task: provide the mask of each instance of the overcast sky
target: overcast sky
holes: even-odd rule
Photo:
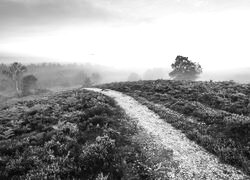
[[[121,68],[126,67],[141,67],[145,68],[160,67],[169,67],[177,55],[187,56],[192,60],[200,63],[204,69],[229,69],[239,67],[250,67],[250,55],[249,51],[250,35],[250,0],[0,0],[0,53],[45,57],[61,60],[61,62],[89,62]]]

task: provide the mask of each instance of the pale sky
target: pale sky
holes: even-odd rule
[[[250,67],[250,55],[249,51],[250,35],[250,0],[216,0],[0,0],[0,53],[45,57],[59,60],[62,62],[72,62],[83,63],[87,62],[120,68],[147,68],[158,67],[169,68],[177,55],[183,55],[194,61],[199,62],[204,69],[228,69],[244,67]]]

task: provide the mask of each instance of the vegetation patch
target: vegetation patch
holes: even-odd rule
[[[114,83],[103,85],[100,88],[107,88],[123,92],[133,97],[141,103],[145,105],[150,109],[157,113],[163,119],[164,119],[178,129],[185,133],[187,137],[202,146],[210,152],[218,156],[221,161],[232,165],[241,169],[249,175],[250,173],[250,122],[249,111],[248,107],[250,94],[249,89],[249,85],[242,85],[231,82],[202,82],[180,81],[170,81],[158,80],[156,81],[142,81],[134,82]]]
[[[141,147],[131,139],[136,132],[136,126],[125,116],[123,111],[119,108],[113,100],[101,94],[82,90],[73,90],[55,94],[43,99],[37,99],[26,101],[19,101],[14,104],[1,106],[0,113],[0,179],[79,179],[152,179],[154,174],[147,165],[146,158],[141,151]]]

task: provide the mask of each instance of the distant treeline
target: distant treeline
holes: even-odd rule
[[[16,93],[19,94],[19,90],[22,91],[23,85],[23,80],[26,77],[32,76],[35,80],[36,85],[35,89],[50,89],[65,88],[77,86],[89,86],[100,83],[102,79],[101,74],[96,70],[95,70],[94,66],[86,64],[87,65],[70,64],[48,63],[33,64],[23,65],[20,63],[16,63],[24,68],[26,70],[21,72],[15,73],[18,68],[16,70],[14,64],[0,64],[0,94],[4,95],[8,94],[8,95]]]
[[[37,77],[39,86],[48,88],[59,87],[67,87],[79,85],[84,85],[88,86],[94,84],[100,83],[101,81],[101,77],[100,73],[96,72],[91,65],[66,64],[52,63],[42,63],[38,64],[31,64],[27,65],[28,72],[35,75]]]

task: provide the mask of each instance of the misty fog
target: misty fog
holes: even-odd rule
[[[231,80],[241,83],[249,83],[250,57],[248,51],[249,34],[250,28],[248,22],[250,3],[246,0],[240,1],[232,0],[224,2],[197,0],[184,1],[174,0],[168,1],[158,0],[153,3],[148,0],[143,1],[139,0],[128,2],[123,0],[113,1],[108,0],[62,1],[58,0],[52,1],[43,1],[39,0],[29,1],[12,1],[2,0],[0,4],[0,63],[9,65],[15,61],[27,66],[27,70],[23,75],[34,75],[37,79],[37,88],[54,90],[63,88],[85,86],[112,82],[165,79],[171,79],[169,74],[172,70],[171,66],[177,55],[187,56],[191,60],[200,64],[202,68],[202,72],[196,80],[205,81],[227,81]],[[9,89],[8,80],[4,75],[0,74],[2,94]]]

